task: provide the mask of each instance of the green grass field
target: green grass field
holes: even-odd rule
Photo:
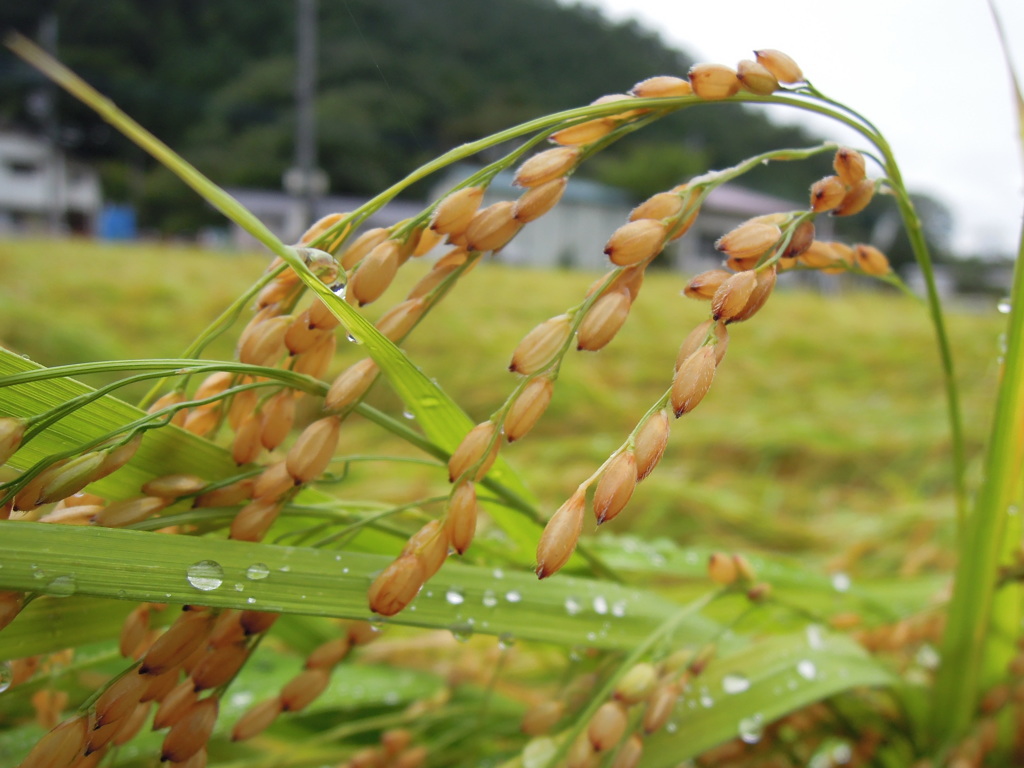
[[[676,423],[665,461],[638,489],[626,513],[606,527],[611,535],[631,531],[650,537],[668,536],[682,543],[789,553],[856,574],[894,573],[948,565],[943,542],[950,533],[952,511],[948,433],[937,356],[924,306],[888,292],[841,291],[827,296],[787,289],[787,278],[758,317],[732,329],[729,352],[703,405]],[[115,358],[175,357],[202,328],[262,272],[267,256],[212,252],[167,245],[25,240],[0,242],[0,343],[45,365]],[[626,328],[605,351],[572,355],[563,367],[553,405],[531,436],[504,453],[546,506],[553,509],[616,448],[638,419],[668,386],[679,341],[706,315],[707,306],[681,297],[683,276],[655,272],[647,279]],[[469,274],[404,345],[409,355],[478,421],[499,405],[515,383],[505,368],[516,342],[536,324],[578,302],[596,275],[576,272],[540,272],[485,263]],[[994,307],[985,313],[954,310],[949,316],[951,339],[959,369],[972,468],[976,467],[992,404],[1001,320]],[[398,471],[391,464],[354,464],[344,491],[354,498],[403,499],[420,492],[446,493],[444,480],[437,471]],[[353,418],[344,428],[343,453],[408,453],[370,425]],[[387,294],[367,311],[373,319],[397,301],[428,266],[410,261]],[[362,356],[357,345],[340,345],[333,372]],[[376,392],[371,401],[396,413],[402,408],[387,392]],[[223,338],[210,349],[210,356],[231,356],[234,338]]]

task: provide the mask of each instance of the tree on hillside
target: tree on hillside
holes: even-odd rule
[[[434,0],[321,0],[319,11],[319,76],[316,105],[320,160],[336,193],[365,194],[399,178],[422,162],[458,144],[547,112],[575,107],[655,74],[685,74],[692,60],[634,22],[612,23],[590,7],[561,5],[551,0]],[[0,25],[34,36],[42,17],[52,10],[60,24],[59,57],[221,184],[277,188],[293,157],[295,0],[197,2],[193,0],[52,0],[33,4],[8,4],[0,13]],[[806,144],[811,139],[798,128],[776,126],[753,111],[692,109],[609,152],[605,173],[610,181],[627,174],[627,187],[639,194],[664,184],[666,165],[658,163],[631,164],[630,158],[651,157],[658,146],[675,158],[669,167],[686,171],[683,154],[702,159],[706,168],[727,165],[761,148]],[[88,111],[63,97],[58,108],[67,144],[79,154],[101,162],[108,191],[130,197],[141,206],[144,223],[168,230],[189,230],[212,215]],[[7,55],[0,64],[0,123],[37,128],[26,104],[30,93],[41,86],[39,77]],[[802,198],[810,177],[806,169],[792,181],[766,185],[769,191]]]

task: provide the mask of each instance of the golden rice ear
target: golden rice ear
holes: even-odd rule
[[[483,199],[485,191],[483,187],[476,186],[462,188],[445,197],[438,205],[434,212],[431,222],[431,229],[441,234],[450,234],[463,232],[475,215]]]
[[[634,443],[634,452],[636,463],[637,482],[642,481],[651,473],[661,459],[667,446],[671,423],[667,412],[663,410],[651,416],[636,435]]]
[[[325,398],[325,409],[333,411],[340,410],[353,404],[369,389],[379,372],[377,365],[371,358],[365,358],[352,365],[340,374],[331,385]]]
[[[771,249],[782,237],[781,229],[775,224],[751,220],[740,225],[717,240],[715,244],[716,249],[735,259],[756,259]]]
[[[604,294],[594,303],[579,326],[577,338],[577,350],[595,351],[600,350],[610,342],[625,323],[630,310],[631,300],[628,291],[621,290]]]
[[[734,275],[726,270],[709,270],[693,277],[687,284],[683,291],[684,295],[690,298],[711,300],[717,291],[725,281]]]
[[[839,204],[832,211],[833,216],[848,216],[857,214],[864,210],[872,200],[875,190],[875,181],[865,178],[851,187]]]
[[[694,409],[701,401],[709,390],[714,377],[716,366],[715,352],[712,346],[704,346],[697,350],[680,365],[673,378],[670,396],[671,405],[677,418]]]
[[[688,80],[672,76],[655,76],[637,83],[630,91],[633,96],[639,98],[669,98],[686,96],[693,94],[693,88]]]
[[[384,616],[392,616],[404,609],[414,599],[425,582],[426,577],[422,563],[415,555],[403,555],[388,565],[373,582],[368,593],[369,606],[372,611]]]
[[[449,480],[453,482],[476,465],[472,479],[481,480],[495,461],[500,445],[497,432],[497,427],[492,421],[486,421],[475,426],[466,435],[452,454],[449,460]]]
[[[400,265],[400,244],[392,240],[386,240],[377,246],[364,258],[347,285],[346,294],[361,306],[371,303],[381,296],[390,285],[394,278]]]
[[[790,239],[790,241],[782,256],[786,258],[794,258],[798,256],[808,249],[814,240],[816,230],[813,221],[806,220],[797,226]]]
[[[304,709],[323,693],[330,681],[330,671],[326,669],[306,669],[291,680],[282,688],[279,698],[282,711],[289,712],[298,712]]]
[[[800,68],[792,58],[783,52],[772,49],[761,49],[754,52],[757,62],[770,71],[780,83],[793,84],[803,82],[805,78]]]
[[[465,232],[467,250],[483,252],[500,250],[516,235],[523,225],[514,215],[516,201],[500,201],[480,210],[472,219]]]
[[[474,485],[472,481],[466,481],[459,484],[452,493],[448,505],[445,526],[450,544],[455,551],[461,555],[468,549],[475,535],[478,515],[478,507]]]
[[[737,76],[743,89],[759,95],[769,95],[779,88],[779,83],[776,77],[764,66],[758,62],[744,59],[739,62],[737,68]]]
[[[887,274],[891,271],[891,267],[887,258],[883,252],[873,246],[865,244],[856,244],[854,248],[856,266],[868,274],[878,276]]]
[[[211,696],[197,702],[187,709],[171,727],[163,742],[160,760],[181,763],[188,759],[205,747],[210,737],[218,715],[218,699]]]
[[[552,142],[565,146],[574,147],[586,145],[598,140],[609,134],[616,126],[616,121],[609,117],[602,117],[567,127],[552,134],[550,138]]]
[[[231,741],[242,741],[247,740],[261,733],[273,723],[282,710],[281,700],[278,696],[259,703],[248,709],[235,724],[231,732]]]
[[[628,723],[628,715],[624,706],[619,701],[608,701],[601,705],[591,718],[587,728],[587,735],[595,752],[607,751],[617,745],[625,734]]]
[[[712,312],[714,319],[728,322],[745,307],[757,284],[757,275],[752,269],[734,274],[720,285],[712,298]]]
[[[635,454],[631,451],[623,451],[611,461],[599,480],[593,501],[594,514],[599,525],[617,516],[625,507],[631,497],[637,483],[637,464]]]
[[[621,226],[612,234],[605,247],[604,252],[615,265],[628,266],[652,259],[662,250],[667,236],[666,227],[661,222],[650,219],[640,219]]]
[[[60,723],[40,739],[25,758],[21,765],[33,768],[40,766],[72,766],[85,752],[89,735],[88,715],[83,714]]]
[[[585,491],[577,490],[554,514],[547,523],[538,544],[536,575],[541,579],[551,576],[566,564],[574,551],[581,532],[585,503]]]
[[[520,731],[526,735],[531,736],[541,735],[550,732],[565,714],[566,703],[559,699],[542,701],[528,710],[524,715],[520,724]]]
[[[513,182],[516,186],[527,187],[535,187],[565,175],[574,168],[580,157],[580,151],[574,147],[559,147],[544,151],[532,156],[521,164],[515,174]]]
[[[733,323],[747,320],[759,311],[767,301],[775,286],[777,273],[774,265],[758,272],[756,284],[748,300],[741,310],[731,317],[728,322]]]
[[[852,187],[866,178],[866,166],[865,159],[860,152],[846,147],[840,147],[835,154],[833,162],[833,167],[836,173],[846,186]]]
[[[329,464],[337,447],[341,420],[336,416],[328,416],[314,422],[305,428],[289,451],[286,458],[287,470],[298,484],[312,481],[321,475]]]
[[[524,192],[516,202],[513,211],[514,218],[519,222],[524,224],[536,220],[552,209],[560,200],[565,190],[568,180],[564,177],[560,177],[531,188]]]
[[[400,303],[388,310],[378,321],[376,325],[379,332],[393,342],[398,342],[408,334],[423,315],[427,307],[426,301],[422,298],[413,298]]]
[[[508,411],[504,423],[504,433],[507,441],[511,443],[526,436],[532,429],[546,410],[552,398],[554,390],[554,382],[548,377],[538,377],[529,382],[520,393]]]
[[[719,100],[731,97],[740,91],[741,84],[736,71],[727,66],[714,64],[698,64],[690,68],[689,79],[694,93],[703,100]]]
[[[629,215],[629,221],[634,221],[642,219],[652,219],[661,221],[674,218],[680,214],[683,208],[683,199],[675,192],[661,192],[652,196],[634,208]]]
[[[669,720],[675,708],[680,692],[679,686],[674,683],[662,683],[652,694],[648,701],[642,723],[643,729],[646,734],[653,734],[665,726]]]
[[[814,183],[810,189],[810,206],[812,211],[819,213],[832,210],[841,203],[847,192],[846,186],[839,177],[834,175],[825,177]]]
[[[386,241],[390,233],[386,228],[374,228],[363,233],[344,251],[340,259],[340,264],[343,269],[349,270],[366,257],[377,247]]]
[[[724,586],[730,585],[736,582],[739,577],[739,573],[736,563],[732,557],[725,553],[721,552],[716,552],[710,555],[708,563],[708,574],[710,579],[715,582]]]
[[[540,370],[549,363],[568,341],[572,328],[570,317],[563,314],[549,319],[532,329],[520,342],[513,354],[509,367],[509,371],[529,375]]]

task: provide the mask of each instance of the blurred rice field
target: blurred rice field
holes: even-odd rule
[[[627,511],[600,532],[671,538],[683,544],[783,553],[853,574],[913,573],[947,566],[952,513],[948,430],[937,355],[924,305],[885,291],[860,291],[838,279],[836,293],[822,295],[789,289],[784,275],[767,307],[751,321],[732,327],[730,347],[709,395],[697,410],[675,423],[669,449],[657,471],[639,487]],[[173,357],[261,273],[269,258],[166,245],[23,240],[0,243],[0,343],[45,365],[118,358]],[[603,352],[571,354],[564,362],[552,408],[531,435],[504,452],[546,508],[553,509],[619,445],[635,423],[668,386],[679,342],[707,314],[707,305],[681,298],[684,277],[659,271],[649,275],[625,329]],[[470,273],[404,344],[410,357],[480,421],[499,406],[514,384],[506,366],[517,341],[536,324],[579,302],[596,275],[577,272],[539,272],[486,262]],[[1002,318],[992,307],[950,310],[949,326],[960,378],[972,471],[976,474],[992,405]],[[373,462],[353,464],[341,492],[354,498],[407,499],[413,494],[445,493],[446,480],[436,471]],[[410,449],[354,418],[343,428],[342,454],[408,454]],[[366,311],[373,319],[401,298],[428,267],[411,261],[385,296]],[[333,371],[338,371],[361,357],[359,346],[341,343]],[[207,350],[209,357],[230,357],[237,327]],[[388,392],[375,392],[370,401],[396,414],[403,408]],[[145,390],[126,390],[126,399],[139,398]]]

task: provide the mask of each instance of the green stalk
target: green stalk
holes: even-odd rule
[[[975,506],[964,531],[942,650],[943,665],[938,670],[930,722],[930,734],[934,744],[941,744],[962,735],[971,721],[984,681],[982,671],[998,577],[998,567],[1013,503],[1019,502],[1020,479],[1024,464],[1024,236],[1022,232],[1011,292],[1012,305],[1008,321],[1005,366],[999,387],[982,483]]]

